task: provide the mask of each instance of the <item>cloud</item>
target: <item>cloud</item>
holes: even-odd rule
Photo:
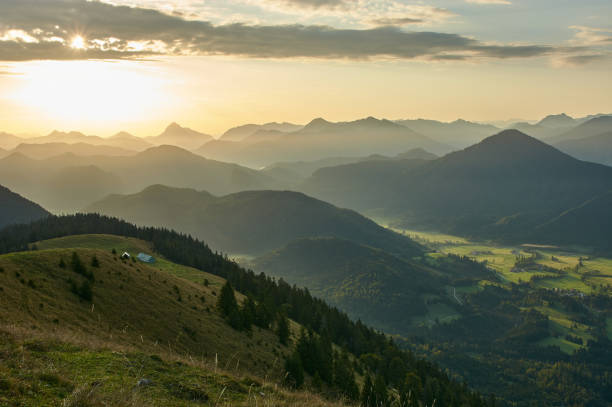
[[[352,3],[356,0],[275,0],[279,3],[283,3],[289,6],[292,6],[300,8],[315,8],[313,9],[322,8],[334,8],[345,7]]]
[[[502,5],[512,5],[511,1],[507,0],[466,0],[467,3],[478,4],[483,4]]]
[[[415,24],[424,23],[423,19],[408,17],[389,17],[387,18],[380,18],[369,20],[370,23],[377,26],[402,26],[411,24]]]
[[[46,59],[115,59],[165,55],[226,55],[259,58],[310,58],[363,60],[381,57],[403,59],[450,59],[449,55],[461,55],[461,59],[488,58],[525,58],[543,56],[556,52],[555,47],[543,45],[490,44],[456,34],[406,31],[390,26],[363,29],[342,29],[317,25],[249,25],[241,23],[218,25],[205,21],[195,21],[149,9],[114,5],[93,1],[63,0],[1,0],[0,5],[0,25],[6,32],[18,29],[20,36],[0,40],[0,60],[15,61]],[[85,49],[73,49],[69,45],[77,34],[85,39]]]
[[[601,54],[589,54],[585,55],[580,55],[568,56],[561,59],[562,65],[575,66],[580,66],[608,59],[608,56]]]
[[[612,46],[612,29],[597,28],[593,27],[583,26],[570,26],[569,28],[577,31],[574,36],[574,39],[570,42],[577,44],[592,46],[602,46],[600,47]]]

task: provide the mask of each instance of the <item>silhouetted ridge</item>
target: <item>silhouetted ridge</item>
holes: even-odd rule
[[[491,157],[517,161],[528,159],[532,160],[538,158],[544,159],[565,160],[571,159],[570,157],[551,146],[516,129],[508,129],[497,134],[486,138],[479,143],[458,152],[452,153],[441,159],[444,160],[452,157],[465,159],[469,158],[482,160],[487,163]]]
[[[27,199],[3,186],[0,185],[0,228],[11,224],[26,223],[41,219],[51,214],[37,204]]]
[[[317,130],[323,128],[332,124],[332,123],[322,118],[315,118],[304,127],[304,130]]]

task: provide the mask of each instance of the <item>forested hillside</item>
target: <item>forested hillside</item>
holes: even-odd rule
[[[447,405],[487,406],[477,394],[451,379],[434,365],[417,358],[410,352],[400,350],[389,338],[358,322],[352,322],[345,314],[310,295],[307,291],[244,269],[220,255],[214,253],[203,243],[190,237],[166,230],[151,228],[140,228],[118,220],[97,215],[75,215],[63,217],[52,217],[27,225],[12,226],[0,231],[0,252],[7,253],[32,249],[34,243],[58,237],[94,233],[112,234],[141,239],[150,242],[152,250],[175,263],[205,271],[228,281],[218,293],[218,308],[228,324],[238,331],[248,331],[252,324],[265,330],[271,327],[273,322],[289,318],[304,327],[295,343],[294,351],[285,361],[286,385],[296,387],[304,386],[304,372],[312,386],[330,397],[342,396],[359,401],[364,406],[392,405],[401,399],[413,405],[439,403]],[[98,252],[82,252],[71,255],[73,260],[66,259],[67,266],[62,266],[61,257],[55,272],[63,273],[63,267],[70,267],[73,273],[73,293],[86,302],[105,292],[101,287],[109,277],[97,275],[96,267],[115,260],[111,253],[97,258]],[[42,262],[41,257],[50,253],[45,250],[34,252],[8,254],[7,261],[34,256],[32,262]],[[45,282],[46,268],[38,266],[41,273],[37,279],[25,280],[25,275],[22,283],[34,290],[41,283],[47,289],[49,282]],[[168,293],[180,302],[185,301],[182,287],[170,289]],[[289,338],[283,332],[286,328],[277,328],[279,341],[287,342]],[[248,298],[239,305],[234,293],[234,288]],[[129,274],[123,284],[136,284],[136,279]],[[362,389],[357,388],[355,377],[363,377]],[[17,275],[11,272],[4,273],[4,277]],[[18,275],[16,282],[10,285],[21,284]],[[188,340],[197,342],[197,335]],[[358,360],[356,364],[350,362],[354,357]],[[188,328],[187,336],[193,335]]]

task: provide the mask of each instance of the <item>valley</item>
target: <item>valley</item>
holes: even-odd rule
[[[609,375],[612,322],[612,243],[609,232],[612,173],[608,166],[580,160],[539,139],[513,129],[487,136],[492,126],[466,122],[392,121],[371,118],[334,123],[318,118],[303,126],[279,123],[239,126],[218,139],[173,123],[159,136],[143,138],[119,132],[108,146],[100,137],[58,132],[17,145],[0,159],[0,198],[0,262],[4,312],[0,316],[6,370],[0,370],[0,397],[42,404],[88,397],[91,405],[139,405],[162,400],[165,405],[339,405],[428,407],[440,399],[451,405],[522,407],[572,405],[606,406],[612,384]],[[521,128],[571,141],[588,130],[596,133],[610,125],[606,115],[578,120],[558,115]],[[360,140],[381,133],[379,150],[366,143],[340,154],[350,136]],[[253,162],[219,156],[237,164],[205,158],[200,142],[220,154],[242,154]],[[23,348],[29,374],[19,376],[17,359],[6,356]],[[466,148],[445,154],[442,143],[451,141]],[[324,138],[339,149],[324,150]],[[133,385],[144,377],[155,385]],[[428,135],[424,136],[404,126],[411,125]],[[4,135],[6,144],[19,141]],[[47,361],[58,368],[45,369]]]

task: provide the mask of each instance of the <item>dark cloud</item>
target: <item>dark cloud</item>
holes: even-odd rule
[[[0,60],[11,61],[46,59],[111,59],[149,56],[158,53],[170,55],[232,55],[261,58],[286,58],[303,57],[349,59],[369,59],[374,57],[448,59],[450,54],[466,54],[473,57],[508,58],[537,57],[556,51],[551,46],[527,45],[488,45],[477,40],[454,34],[430,32],[411,32],[388,26],[369,29],[337,29],[325,26],[283,25],[269,26],[240,24],[214,25],[209,22],[188,20],[149,9],[112,5],[95,1],[65,0],[0,0],[0,35],[10,29],[22,30],[39,41],[30,43],[18,40],[0,41]],[[67,45],[76,34],[84,35],[90,47],[86,50],[74,50]],[[158,46],[141,49],[128,46],[133,40]],[[61,37],[65,42],[47,42],[44,38]],[[293,0],[323,4],[323,0]]]
[[[604,60],[608,58],[608,56],[601,54],[589,54],[587,55],[577,55],[565,57],[563,60],[564,64],[575,66],[585,65],[590,63],[599,61]]]
[[[443,54],[439,55],[436,55],[431,58],[432,60],[443,61],[462,61],[468,59],[468,57],[464,55]]]
[[[372,24],[380,26],[401,26],[411,24],[417,24],[425,21],[422,19],[406,17],[407,18],[382,18],[370,20]]]
[[[287,5],[296,7],[301,8],[311,8],[315,9],[320,8],[338,8],[355,2],[355,0],[277,0],[278,3],[282,3]]]

